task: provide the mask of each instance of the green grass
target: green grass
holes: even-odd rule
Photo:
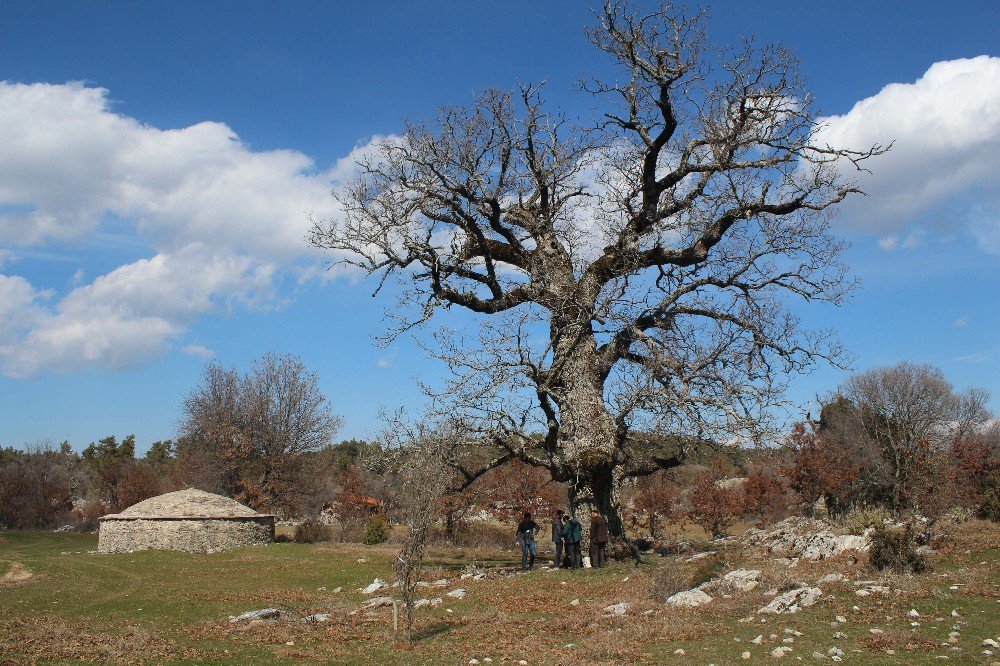
[[[27,568],[31,579],[0,583],[0,663],[174,663],[229,664],[299,663],[460,664],[490,656],[494,663],[654,663],[741,664],[740,652],[750,650],[754,663],[773,659],[768,653],[786,637],[784,630],[800,631],[785,662],[836,646],[845,651],[845,664],[931,664],[946,654],[952,663],[991,663],[1000,657],[982,655],[981,641],[1000,633],[1000,530],[995,524],[979,523],[960,527],[952,550],[934,560],[931,572],[917,577],[888,576],[893,595],[858,598],[850,582],[824,586],[824,599],[799,614],[766,618],[763,623],[754,611],[768,601],[762,590],[790,580],[812,582],[828,571],[839,570],[854,578],[876,578],[862,562],[804,563],[793,569],[778,565],[767,554],[725,546],[720,554],[727,570],[743,566],[764,570],[765,581],[760,590],[688,611],[668,609],[656,601],[655,578],[660,567],[686,568],[694,580],[706,563],[651,556],[645,564],[619,563],[604,570],[538,572],[479,581],[461,580],[427,594],[447,601],[435,609],[418,609],[415,644],[393,640],[389,608],[369,614],[359,608],[365,596],[356,591],[377,576],[390,581],[395,546],[279,543],[207,555],[165,552],[95,555],[95,536],[28,532],[0,532],[0,576]],[[431,548],[425,578],[454,577],[471,561],[492,566],[514,564],[513,553]],[[228,623],[228,616],[272,605],[286,609],[294,620],[250,627]],[[621,601],[631,603],[625,618],[603,618],[602,607]],[[297,621],[312,612],[330,612],[334,619],[318,626]],[[943,646],[955,622],[962,622],[958,652]],[[443,595],[445,591],[463,586],[469,595],[459,602]],[[911,627],[910,608],[920,611],[920,627]],[[842,628],[829,626],[838,613],[849,620]],[[835,630],[848,633],[847,639],[833,640]],[[868,633],[873,626],[885,632],[880,637]],[[763,633],[764,645],[749,643]]]

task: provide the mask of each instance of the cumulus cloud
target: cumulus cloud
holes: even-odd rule
[[[858,102],[847,114],[821,119],[825,124],[818,141],[834,146],[859,148],[894,142],[891,152],[869,163],[872,175],[846,170],[851,178],[857,178],[869,197],[855,197],[844,204],[837,221],[845,230],[872,234],[880,238],[883,249],[914,247],[924,241],[922,230],[926,228],[946,233],[957,232],[970,233],[985,251],[1000,253],[1000,107],[1000,57],[983,56],[935,63],[914,83],[892,83],[873,96]]]
[[[113,112],[106,90],[75,83],[61,85],[0,82],[0,135],[4,136],[4,149],[0,153],[0,269],[26,248],[70,241],[85,248],[112,220],[135,234],[147,257],[116,268],[87,282],[82,268],[70,281],[70,291],[60,296],[35,288],[22,277],[0,274],[0,370],[11,376],[26,376],[48,368],[69,371],[92,367],[116,370],[131,367],[167,349],[201,315],[222,308],[268,306],[276,301],[276,280],[285,273],[308,279],[318,274],[327,258],[311,251],[304,241],[310,215],[326,217],[336,213],[330,190],[351,174],[354,156],[367,149],[364,145],[323,172],[303,153],[290,150],[254,151],[223,123],[205,122],[179,129],[160,129]]]

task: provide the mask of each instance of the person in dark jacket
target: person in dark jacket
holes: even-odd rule
[[[553,515],[551,523],[551,538],[555,548],[555,554],[554,563],[556,567],[562,567],[562,556],[564,544],[562,516],[564,512],[561,510],[556,510]]]
[[[535,541],[535,536],[540,529],[537,523],[532,520],[531,512],[525,512],[522,521],[518,524],[516,536],[516,540],[522,551],[521,567],[522,571],[527,569],[533,567],[536,552]]]
[[[575,517],[565,516],[563,518],[564,523],[563,532],[567,554],[570,560],[570,564],[573,569],[577,569],[582,567],[581,547],[582,537],[582,525]]]
[[[591,514],[590,539],[590,552],[591,566],[596,568],[606,566],[607,562],[606,550],[607,544],[610,540],[607,520],[594,510]]]

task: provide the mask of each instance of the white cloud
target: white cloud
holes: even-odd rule
[[[312,280],[329,257],[311,250],[305,242],[310,214],[323,218],[337,212],[329,191],[352,172],[353,158],[372,148],[363,145],[326,171],[319,171],[304,153],[289,150],[253,151],[224,123],[205,122],[181,129],[163,130],[111,111],[106,90],[76,83],[61,85],[0,83],[0,134],[5,140],[0,156],[0,266],[12,260],[11,246],[21,254],[44,254],[30,247],[69,241],[83,248],[106,235],[102,229],[112,218],[136,238],[148,257],[118,267],[86,284],[83,268],[70,279],[71,290],[60,298],[35,289],[21,277],[0,275],[0,315],[14,311],[0,323],[0,371],[13,376],[30,375],[44,369],[70,371],[95,366],[115,370],[134,366],[168,348],[197,318],[220,308],[269,306],[277,301],[276,279],[285,273]]]
[[[819,141],[833,146],[859,148],[895,141],[891,152],[868,163],[872,175],[845,169],[849,177],[856,178],[869,196],[849,199],[842,208],[837,223],[849,231],[870,233],[883,239],[880,245],[887,250],[895,247],[900,233],[909,228],[918,228],[901,244],[905,248],[921,243],[922,227],[971,233],[986,252],[1000,252],[1000,108],[1000,57],[983,56],[935,63],[915,83],[893,83],[883,88],[878,94],[858,102],[847,114],[825,118]]]
[[[183,353],[206,360],[211,359],[215,357],[215,352],[201,345],[193,344],[186,346],[182,349]]]
[[[963,327],[969,324],[971,320],[971,315],[965,315],[956,319],[954,323],[956,327]]]
[[[392,364],[397,354],[398,353],[394,350],[388,354],[381,358],[376,361],[377,366],[384,369],[389,368]]]

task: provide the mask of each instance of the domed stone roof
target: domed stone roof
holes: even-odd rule
[[[196,489],[186,489],[160,495],[135,504],[121,512],[105,518],[218,518],[254,517],[262,515],[230,498]]]

